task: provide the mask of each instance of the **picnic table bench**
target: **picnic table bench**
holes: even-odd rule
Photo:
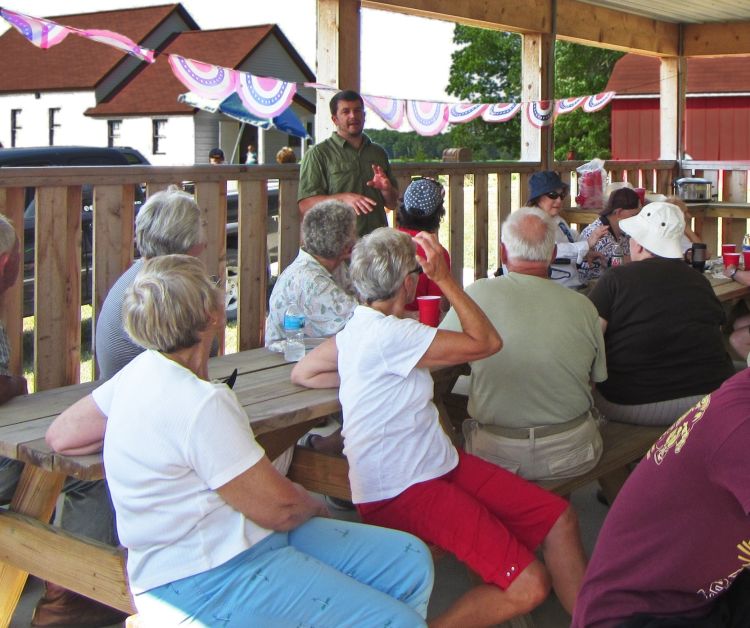
[[[96,480],[105,477],[101,454],[82,456],[65,456],[52,452],[43,438],[47,428],[64,409],[93,390],[97,384],[90,383],[55,389],[13,399],[0,408],[0,455],[26,462],[20,481],[8,510],[0,509],[0,628],[9,624],[29,573],[50,581],[131,614],[136,612],[126,578],[124,553],[119,549],[62,530],[48,524],[67,476],[83,480]],[[257,439],[272,459],[292,445],[323,417],[339,410],[338,389],[308,389],[290,383],[292,365],[285,362],[282,356],[263,349],[255,349],[212,359],[209,363],[209,376],[215,379],[228,377],[236,367],[238,374],[234,390],[248,417]],[[460,374],[467,372],[468,366],[460,366],[435,370],[436,392],[450,390]],[[294,478],[313,490],[317,484],[298,474]],[[311,469],[311,478],[319,476],[321,472],[314,463]]]

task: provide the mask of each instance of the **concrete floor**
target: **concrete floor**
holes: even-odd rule
[[[436,616],[445,609],[471,586],[465,567],[451,556],[444,556],[436,565],[436,578],[429,609],[428,618]],[[593,549],[597,536],[608,509],[596,500],[597,484],[592,484],[572,494],[572,502],[579,516],[584,547],[589,555]],[[10,628],[28,628],[34,607],[42,592],[42,583],[32,576],[28,582],[18,607],[10,624]],[[570,620],[552,593],[549,598],[532,614],[536,628],[566,628],[569,624]],[[334,516],[344,519],[357,518],[353,511],[332,511]]]

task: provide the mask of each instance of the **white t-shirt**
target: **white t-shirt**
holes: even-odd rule
[[[261,528],[225,502],[216,490],[254,465],[264,456],[264,449],[255,441],[246,415],[233,393],[226,385],[206,382],[184,367],[154,351],[145,351],[92,394],[97,406],[108,417],[104,443],[104,464],[115,510],[120,540],[128,550],[127,567],[131,590],[138,593],[218,566],[265,538],[271,531]]]
[[[353,501],[360,504],[395,497],[411,485],[444,475],[458,464],[457,452],[439,424],[438,412],[432,401],[434,384],[428,368],[414,368],[430,346],[437,331],[413,320],[387,316],[369,307],[358,306],[346,326],[336,337],[338,352],[338,370],[341,378],[340,399],[343,411],[344,452],[349,462],[349,477]]]

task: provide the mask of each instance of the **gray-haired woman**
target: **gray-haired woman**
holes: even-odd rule
[[[301,360],[292,372],[292,381],[312,387],[339,386],[344,419],[343,433],[353,499],[365,523],[408,531],[455,554],[486,581],[468,592],[430,624],[434,626],[495,625],[532,609],[547,596],[550,578],[564,606],[571,612],[585,563],[573,513],[563,500],[497,466],[456,449],[440,427],[429,368],[482,359],[499,351],[503,341],[488,319],[451,276],[436,235],[422,232],[411,238],[404,233],[382,227],[356,243],[349,272],[364,305],[358,306],[344,329]],[[404,317],[405,307],[414,298],[420,266],[428,277],[437,283],[457,313],[463,332],[441,331]],[[541,545],[549,571],[534,557],[533,550]],[[415,257],[415,243],[420,245],[426,255]]]
[[[275,284],[270,298],[269,313],[266,323],[265,342],[267,346],[284,338],[284,314],[290,305],[295,305],[305,316],[305,334],[309,337],[329,337],[343,328],[357,304],[345,261],[349,259],[353,245],[356,240],[356,216],[351,207],[341,201],[332,200],[321,202],[314,206],[305,214],[302,224],[303,243],[296,258],[281,274]]]
[[[120,540],[128,550],[127,572],[139,613],[146,626],[209,626],[384,625],[409,627],[423,625],[433,577],[429,551],[418,539],[402,533],[318,517],[327,514],[321,503],[277,472],[255,440],[246,415],[232,391],[226,385],[207,381],[207,365],[212,338],[224,321],[223,295],[213,284],[199,259],[175,254],[145,261],[124,303],[126,332],[147,349],[107,382],[63,413],[50,427],[46,439],[55,450],[75,455],[104,450],[104,463],[116,513]]]

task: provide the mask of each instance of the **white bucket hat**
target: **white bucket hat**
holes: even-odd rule
[[[685,221],[683,213],[677,206],[666,202],[654,202],[645,205],[637,215],[621,220],[618,225],[622,231],[633,238],[642,246],[655,255],[666,258],[683,258],[681,240],[685,227]]]

